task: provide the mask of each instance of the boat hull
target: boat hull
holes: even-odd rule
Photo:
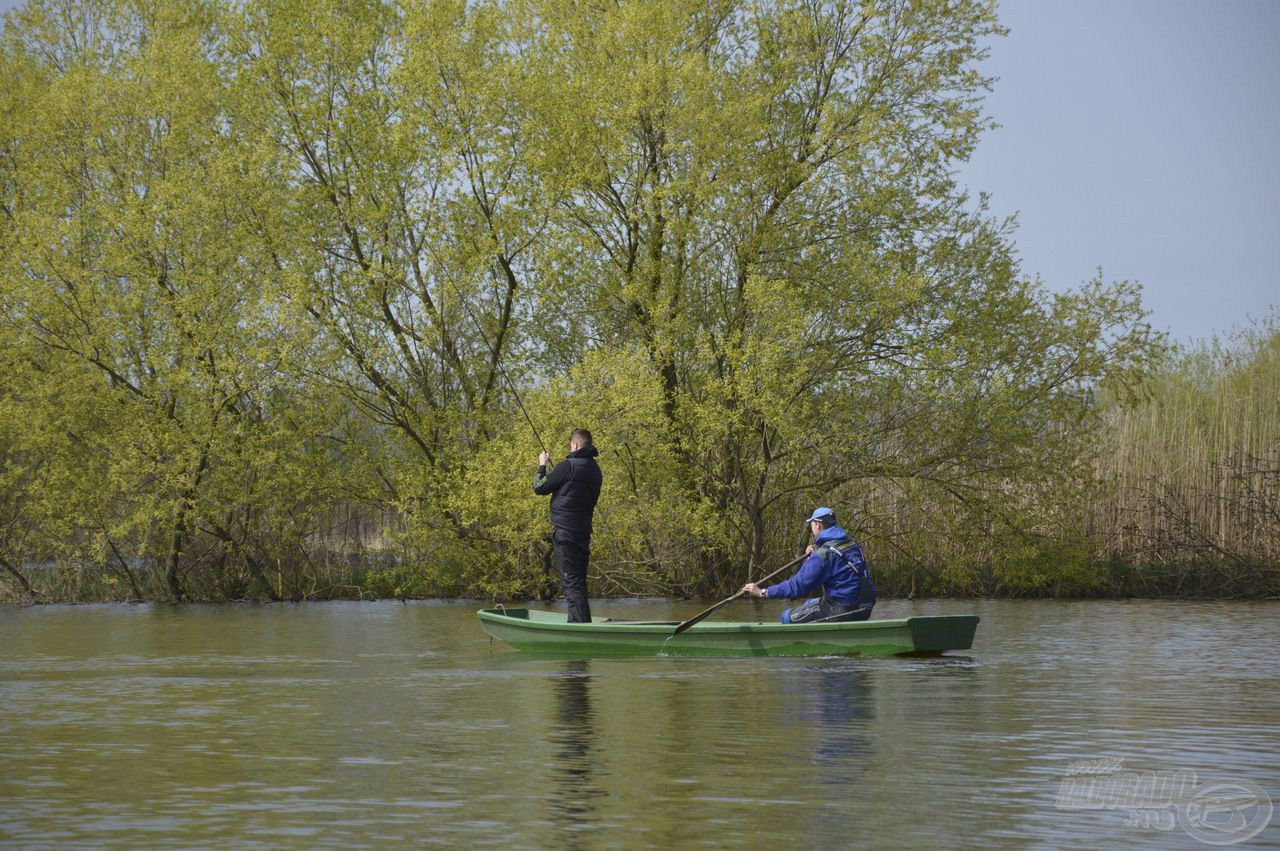
[[[972,615],[940,616],[854,622],[797,624],[703,621],[675,636],[674,629],[678,622],[645,622],[602,620],[584,624],[567,624],[565,614],[522,609],[483,609],[478,613],[485,632],[519,650],[539,653],[590,656],[621,655],[774,656],[862,655],[866,656],[929,655],[971,648],[979,618]]]

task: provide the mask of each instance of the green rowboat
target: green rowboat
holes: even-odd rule
[[[916,617],[901,619],[797,624],[703,621],[676,635],[672,632],[679,622],[599,620],[588,623],[567,623],[565,614],[523,609],[490,608],[478,611],[485,632],[521,651],[595,656],[614,655],[748,655],[793,656],[858,655],[875,656],[908,655],[936,655],[946,651],[970,649],[980,617],[971,615]]]

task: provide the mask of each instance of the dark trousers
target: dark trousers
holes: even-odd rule
[[[553,534],[553,540],[558,571],[562,589],[568,601],[568,622],[573,623],[591,622],[591,617],[587,593],[587,575],[590,553],[589,547],[590,535],[578,533],[556,527]]]
[[[840,622],[847,621],[861,621],[869,619],[875,600],[858,604],[845,604],[834,601],[824,595],[823,597],[811,599],[800,605],[784,611],[782,617],[783,623],[802,623],[818,621]]]

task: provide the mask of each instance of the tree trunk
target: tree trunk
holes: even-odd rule
[[[10,576],[14,579],[21,589],[24,594],[30,597],[35,597],[37,596],[26,577],[13,565],[6,559],[0,557],[0,564]]]
[[[173,602],[180,602],[183,598],[183,592],[178,568],[185,540],[186,515],[184,510],[175,526],[171,542],[166,575],[166,584]]]
[[[108,535],[106,538],[120,568],[130,585],[134,595],[134,599],[139,601],[143,599],[143,595],[137,583],[134,575],[112,538]]]

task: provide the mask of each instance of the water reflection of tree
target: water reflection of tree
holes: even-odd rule
[[[555,721],[549,739],[555,746],[552,770],[553,787],[551,799],[554,820],[561,833],[561,839],[568,848],[577,847],[596,820],[596,800],[607,794],[596,785],[598,748],[595,742],[595,714],[592,708],[590,662],[585,660],[566,661],[563,671],[555,677],[553,688],[556,700]]]

